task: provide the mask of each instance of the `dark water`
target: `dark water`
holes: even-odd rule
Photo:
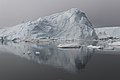
[[[9,43],[7,43],[3,45],[0,45],[0,80],[120,80],[120,58],[119,51],[102,51],[90,50],[85,47],[82,47],[78,49],[61,49],[54,47],[56,46],[48,45],[41,45],[18,43],[20,44]],[[40,52],[40,54],[36,54],[36,52]]]

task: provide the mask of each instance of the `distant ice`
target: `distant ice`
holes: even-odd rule
[[[104,27],[102,28],[95,28],[95,31],[98,36],[99,39],[106,38],[110,38],[108,37],[115,38],[120,38],[120,27]]]
[[[90,48],[97,49],[103,48],[100,46],[96,46],[90,45],[86,47]]]
[[[56,47],[63,48],[80,48],[82,46],[80,44],[76,43],[70,43],[66,44],[60,44]]]
[[[115,46],[120,46],[120,41],[116,42],[110,43],[108,43],[108,45]]]

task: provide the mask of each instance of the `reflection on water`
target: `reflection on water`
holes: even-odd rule
[[[86,65],[90,59],[92,55],[93,51],[86,48],[87,47],[82,47],[78,49],[62,49],[55,47],[57,46],[51,45],[40,45],[34,44],[20,43],[16,43],[18,44],[8,42],[0,45],[0,50],[7,51],[9,51],[16,55],[21,56],[19,57],[25,58],[29,60],[32,60],[42,65],[43,64],[55,67],[64,69],[68,71],[75,72],[81,71],[80,70],[85,68]]]

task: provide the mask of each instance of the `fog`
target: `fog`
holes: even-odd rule
[[[34,20],[42,16],[45,16],[50,15],[54,13],[59,13],[57,12],[65,11],[72,8],[77,8],[82,11],[86,13],[87,16],[92,23],[94,27],[112,26],[119,26],[120,24],[120,1],[118,0],[0,0],[0,26],[3,27],[10,27],[20,23],[23,21],[25,21],[25,22]]]

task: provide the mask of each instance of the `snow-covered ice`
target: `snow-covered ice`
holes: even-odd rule
[[[97,36],[94,29],[93,30],[92,25],[86,16],[85,13],[82,12],[76,8],[74,8],[70,9],[70,10],[59,13],[54,14],[49,16],[41,17],[38,19],[34,21],[30,21],[26,23],[22,23],[13,27],[2,29],[0,29],[0,37],[2,37],[7,40],[25,40],[29,41],[37,39],[39,40],[41,39],[45,40],[54,39],[73,40],[78,39],[88,39],[90,40],[97,39]]]
[[[116,38],[120,38],[120,27],[104,27],[102,28],[95,28],[95,31],[98,36],[99,39],[111,37]]]
[[[115,46],[120,46],[120,41],[116,41],[118,42],[108,43],[108,45]]]
[[[88,45],[87,47],[90,48],[97,49],[101,49],[103,47],[99,46]]]
[[[39,52],[35,52],[36,55],[39,55],[41,53]]]
[[[63,48],[80,48],[81,47],[80,44],[76,43],[70,43],[66,44],[60,44],[56,47]]]
[[[106,47],[105,46],[104,50],[114,50],[114,47],[110,46]]]

